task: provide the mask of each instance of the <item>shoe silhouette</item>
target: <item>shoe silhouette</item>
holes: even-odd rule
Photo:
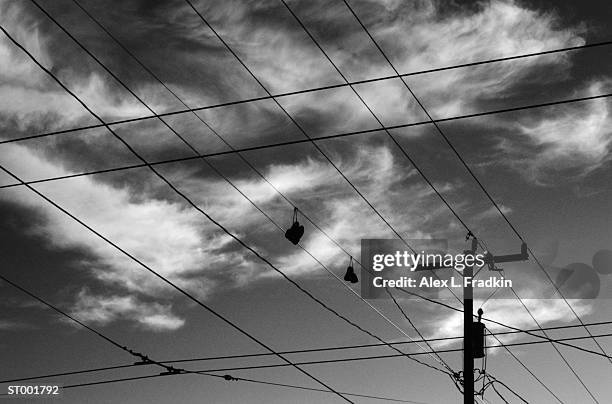
[[[357,283],[359,281],[357,276],[354,271],[354,269],[352,265],[352,257],[351,257],[349,265],[347,268],[344,278],[345,281],[353,283]]]
[[[285,231],[285,237],[295,245],[297,245],[302,237],[304,233],[304,226],[300,224],[297,218],[298,209],[294,208],[293,218],[293,222],[290,228]]]

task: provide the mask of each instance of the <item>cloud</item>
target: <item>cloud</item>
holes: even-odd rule
[[[218,233],[194,210],[185,208],[179,204],[159,199],[139,197],[127,188],[120,188],[98,182],[92,177],[82,177],[77,179],[39,186],[39,190],[73,214],[164,276],[174,280],[189,276],[197,272],[213,272],[216,268],[240,264],[240,258],[231,252],[224,253],[220,251],[228,245],[231,239]],[[42,199],[26,189],[0,193],[0,198],[44,213],[47,221],[35,231],[45,235],[50,244],[59,249],[86,248],[94,257],[84,265],[92,270],[98,279],[114,283],[129,290],[152,294],[164,289],[163,285],[149,273]],[[17,172],[22,178],[28,178],[34,173],[41,175],[61,175],[69,173],[22,146],[10,144],[3,150],[2,165]],[[198,292],[203,296],[207,295],[214,286],[214,279],[198,286]]]
[[[76,124],[92,117],[76,100],[60,87],[21,50],[16,47],[3,33],[0,37],[0,63],[4,67],[0,73],[0,121],[14,125],[20,130],[51,130]],[[71,66],[64,66],[61,62],[60,52],[54,54],[50,49],[50,38],[43,35],[36,20],[26,12],[18,2],[2,2],[0,6],[0,24],[44,66],[55,73],[64,84],[81,98],[93,111],[102,116],[117,119],[141,116],[150,114],[147,109],[136,101],[110,87],[108,78],[95,71],[82,72]],[[153,108],[164,109],[163,105],[158,105],[154,100],[149,103]]]
[[[29,329],[34,328],[34,326],[26,323],[25,322],[9,320],[5,319],[0,319],[0,331],[17,331],[25,329]]]
[[[473,216],[475,221],[481,221],[491,219],[496,219],[500,216],[498,211],[495,207],[491,207]],[[514,210],[504,205],[498,204],[501,211],[507,216]]]
[[[537,325],[519,302],[513,299],[492,299],[487,302],[484,317],[498,321],[512,327],[524,330],[531,329],[538,329]],[[552,324],[570,323],[576,318],[563,299],[522,299],[524,304],[542,327]],[[463,335],[463,313],[453,312],[446,315],[441,316],[436,323],[436,328],[431,330],[431,338]],[[590,314],[593,309],[592,303],[582,300],[573,300],[568,300],[576,314],[582,318]],[[508,343],[525,338],[525,334],[517,333],[499,336],[500,343]],[[488,330],[493,333],[504,331],[513,331],[501,326],[490,322],[484,321]],[[457,341],[442,341],[436,342],[436,346],[449,346]],[[487,345],[500,345],[493,337],[487,337]],[[478,300],[473,303],[478,308]],[[502,351],[492,350],[493,354]]]
[[[554,14],[530,9],[511,1],[492,1],[481,4],[476,10],[444,15],[435,1],[410,5],[388,2],[381,8],[378,1],[356,6],[372,34],[392,60],[399,72],[408,72],[506,56],[584,44],[580,27],[561,29]],[[225,36],[239,49],[241,55],[271,91],[288,91],[343,81],[289,14],[282,10],[282,21],[265,26],[253,24],[248,13],[235,13],[236,23],[231,30],[226,28]],[[419,97],[425,100],[432,114],[439,117],[472,112],[480,101],[509,95],[522,80],[546,67],[547,73],[540,81],[563,76],[571,65],[568,54],[556,54],[545,58],[530,58],[515,62],[446,71],[442,74],[415,77],[407,79]],[[389,67],[344,7],[330,7],[327,13],[320,14],[317,2],[307,5],[291,4],[339,68],[351,78],[371,78],[390,73]],[[315,110],[321,116],[330,115],[330,111],[336,111],[335,119],[330,116],[328,124],[340,128],[351,120],[376,126],[369,114],[349,91],[339,90],[325,95],[314,93],[283,99],[282,103],[297,114],[304,110]],[[422,118],[422,113],[398,80],[359,86],[358,90],[386,122],[409,122]],[[321,26],[334,24],[343,21],[343,32],[327,37]],[[264,2],[269,9],[276,7]]]
[[[594,169],[608,162],[610,158],[610,145],[612,141],[612,120],[609,101],[604,98],[557,108],[538,118],[527,119],[516,124],[516,129],[528,142],[527,147],[513,142],[503,142],[498,146],[508,154],[507,165],[519,165],[530,178],[541,183],[546,183],[550,174],[556,172],[574,172],[575,176],[582,177]],[[584,92],[588,97],[605,93],[610,84],[609,80],[599,80],[591,83]]]
[[[38,185],[39,190],[160,273],[204,299],[224,287],[244,286],[268,273],[262,265],[194,210],[188,207],[153,176],[142,176],[142,183],[85,177]],[[559,29],[555,16],[528,9],[514,2],[490,1],[473,11],[457,15],[443,16],[433,2],[423,2],[415,12],[399,2],[385,1],[385,13],[368,13],[368,24],[401,72],[584,43],[577,29]],[[41,212],[45,219],[34,231],[45,236],[50,246],[57,249],[83,249],[90,255],[80,265],[99,282],[118,291],[108,295],[93,295],[84,290],[79,294],[74,311],[100,324],[126,318],[153,329],[177,329],[185,321],[171,313],[172,305],[142,303],[151,296],[169,301],[166,287],[151,275],[24,188],[0,193],[1,200]],[[273,92],[340,82],[333,70],[288,14],[272,16],[282,4],[258,1],[251,10],[241,2],[224,2],[205,9],[222,27],[221,32]],[[393,237],[391,232],[319,156],[291,151],[278,154],[278,161],[264,161],[261,168],[268,180],[310,214],[334,238],[351,251],[358,251],[357,239],[364,236]],[[429,236],[424,225],[442,217],[446,211],[431,209],[431,189],[411,182],[415,174],[387,148],[365,142],[330,147],[332,159],[403,236],[421,238]],[[225,182],[189,165],[169,170],[168,177],[206,211],[294,276],[307,276],[318,270],[316,262],[303,253],[285,246],[283,236]],[[6,66],[0,74],[0,123],[16,132],[69,126],[92,118],[5,39],[0,39],[0,63]],[[122,118],[149,114],[143,107],[116,89],[109,78],[87,64],[66,59],[50,33],[42,33],[39,24],[15,3],[5,3],[0,21],[44,63],[58,73],[95,111],[106,117]],[[571,66],[568,57],[559,55],[516,63],[450,71],[431,80],[410,82],[435,115],[469,112],[493,94],[507,96],[524,79],[544,66],[562,74]],[[236,63],[202,27],[192,12],[177,10],[168,18],[173,25],[201,28],[183,32],[201,46],[176,50],[189,55],[188,68],[206,72],[206,85],[197,86],[189,74],[172,84],[193,106],[219,98],[261,93],[247,76],[234,70]],[[281,99],[282,104],[312,133],[377,125],[348,89]],[[224,136],[260,140],[270,134],[285,139],[290,125],[271,101],[203,113]],[[342,25],[344,33],[331,37],[321,34],[325,49],[350,77],[376,77],[388,69],[354,22]],[[602,109],[593,110],[594,118],[581,123],[593,127],[579,147],[558,134],[559,116],[549,121],[525,123],[519,128],[521,135],[553,154],[573,156],[576,148],[587,158],[603,161],[608,142],[600,133]],[[1,146],[2,163],[25,179],[71,174],[75,161],[86,163],[90,155],[84,152],[60,154],[53,150],[12,144]],[[360,86],[358,90],[386,124],[423,118],[399,81]],[[291,210],[266,183],[242,172],[231,172],[234,183],[282,226],[286,226]],[[314,255],[333,268],[344,265],[343,253],[311,227],[302,242]],[[329,27],[336,26],[337,19],[348,18],[347,10],[336,8],[321,14],[319,4],[302,3],[299,15],[308,15],[308,24]],[[146,93],[152,107],[160,112],[169,108],[158,95],[160,90],[145,80],[133,80],[134,91]],[[143,146],[161,143],[162,133],[127,126],[122,130]],[[452,182],[436,184],[443,192],[457,191],[459,186]],[[567,118],[565,133],[577,130]],[[175,60],[170,56],[159,59],[162,64]],[[210,69],[202,69],[202,61],[209,60]],[[266,24],[258,23],[265,14]]]
[[[154,303],[145,303],[130,295],[119,296],[115,295],[104,296],[91,294],[87,289],[82,289],[76,297],[76,301],[71,311],[72,315],[82,321],[89,323],[104,325],[116,320],[130,320],[135,322],[144,328],[154,331],[172,331],[181,327],[185,324],[185,320],[172,313],[171,306]]]

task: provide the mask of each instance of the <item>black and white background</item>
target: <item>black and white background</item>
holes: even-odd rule
[[[466,249],[465,229],[450,211],[348,86],[279,97],[271,100],[262,86],[274,95],[346,82],[281,1],[199,1],[192,4],[234,52],[234,56],[185,0],[151,1],[35,0],[0,0],[0,26],[106,123],[151,115],[150,111],[61,29],[65,29],[157,114],[187,109],[206,106],[256,98],[264,99],[166,116],[162,119],[201,154],[306,139],[298,126],[312,138],[371,129],[366,133],[317,141],[279,146],[216,156],[202,160],[158,118],[113,125],[116,137],[103,127],[39,137],[34,135],[99,124],[98,120],[6,36],[0,35],[0,165],[25,182],[134,165],[138,167],[29,185],[142,262],[277,351],[373,343],[377,342],[321,307],[194,208],[148,168],[118,138],[148,162],[178,159],[154,168],[192,202],[328,306],[389,342],[408,339],[325,271],[322,265],[342,278],[350,256],[359,257],[360,239],[397,237],[322,154],[321,150],[403,238],[446,238],[454,251]],[[0,274],[124,345],[157,360],[257,353],[265,350],[176,291],[5,172],[0,172]],[[535,253],[550,256],[549,267],[590,262],[597,251],[612,249],[611,104],[607,97],[444,122],[438,124]],[[400,74],[611,40],[612,9],[607,1],[436,1],[352,0],[348,2]],[[434,119],[611,93],[612,47],[597,47],[408,76],[404,79]],[[4,282],[0,284],[0,380],[132,363],[135,359]],[[182,375],[66,389],[58,403],[287,403],[342,402],[332,394],[193,375]],[[520,248],[520,242],[432,124],[392,128],[390,132],[447,201],[491,251],[508,252]],[[455,403],[463,399],[449,378],[403,357],[309,365],[303,368],[338,391],[431,403]],[[349,82],[361,81],[395,74],[343,1],[291,1],[287,4]],[[606,358],[557,344],[572,370],[549,343],[513,347],[512,352],[564,403],[608,402],[611,393],[612,365]],[[429,120],[399,78],[355,84],[354,89],[386,127]],[[537,300],[525,296],[524,303],[542,327],[596,322],[612,320],[609,299],[569,300],[574,314],[563,299]],[[490,350],[486,369],[533,404],[559,401],[503,348]],[[397,294],[399,303],[426,339],[462,334],[462,313]],[[538,328],[518,299],[492,299],[485,304],[485,316],[522,329]],[[160,373],[157,366],[144,366],[36,380],[66,385]],[[291,367],[231,371],[232,376],[319,388],[318,384]],[[273,356],[176,364],[188,370],[215,369],[282,363]],[[294,209],[278,192],[290,200],[346,252],[306,220],[301,250],[284,239]],[[382,347],[287,356],[296,362],[394,353]],[[413,338],[420,338],[391,300],[371,303]],[[587,335],[582,327],[549,332],[551,339]],[[453,369],[461,369],[461,352],[441,354]],[[508,264],[503,268],[511,275],[514,265],[543,276],[532,260],[528,264]],[[524,334],[499,337],[505,343],[537,340]],[[462,348],[459,340],[432,343],[436,349]],[[600,353],[592,338],[571,343]],[[611,338],[596,339],[607,354],[612,352]],[[139,64],[100,27],[108,31],[143,64]],[[504,402],[489,389],[484,398],[493,403]],[[593,334],[607,333],[610,325],[589,328]],[[356,402],[382,402],[373,398],[351,397]],[[260,81],[261,86],[237,60],[237,56]],[[405,352],[418,352],[418,346],[406,345]],[[519,399],[503,389],[510,403]],[[168,86],[162,86],[142,65]],[[422,361],[439,365],[427,355]]]

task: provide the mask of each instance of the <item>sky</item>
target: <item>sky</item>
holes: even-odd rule
[[[164,121],[201,154],[321,136],[370,129],[368,134],[310,142],[157,165],[158,172],[199,208],[324,303],[386,341],[403,341],[407,338],[362,301],[329,273],[342,277],[352,255],[359,260],[361,239],[397,237],[347,182],[347,178],[404,239],[446,239],[452,252],[466,249],[466,231],[387,135],[350,87],[343,87],[268,99],[168,116]],[[193,4],[236,54],[232,54],[184,0],[148,1],[37,0],[38,4],[102,63],[107,72],[31,1],[0,0],[0,25],[106,123],[135,117],[205,106],[344,83],[342,78],[281,1],[200,1]],[[147,167],[38,183],[31,186],[153,269],[277,351],[377,342],[318,305],[194,208]],[[131,348],[159,360],[262,352],[262,348],[184,297],[26,187],[4,172],[0,174],[1,274]],[[612,103],[603,99],[444,122],[439,126],[553,276],[570,263],[591,265],[596,252],[612,250],[611,186]],[[348,2],[400,73],[404,73],[610,40],[612,10],[605,1],[442,1],[352,0]],[[22,137],[97,124],[98,120],[2,33],[0,51],[0,165],[24,181],[140,164],[128,146],[148,162],[189,157],[195,153],[157,118],[113,126],[116,136],[103,127],[11,142]],[[611,92],[612,48],[600,47],[408,76],[406,82],[435,119]],[[134,362],[132,358],[5,283],[0,283],[0,380]],[[521,243],[431,124],[392,129],[391,134],[489,250],[501,254],[517,252]],[[282,403],[341,402],[330,394],[188,375],[64,390],[61,403],[126,403]],[[338,390],[435,403],[460,402],[461,395],[447,377],[405,358],[310,365],[303,367]],[[349,82],[395,74],[343,1],[291,1],[287,3]],[[549,343],[512,348],[512,352],[565,403],[595,402]],[[355,85],[355,90],[385,126],[424,122],[428,117],[398,78]],[[525,278],[525,303],[542,327],[578,323],[563,299],[536,299],[544,278],[532,261],[503,267]],[[443,307],[397,294],[398,300],[423,336],[430,338],[462,335],[462,316]],[[545,403],[558,401],[504,350],[492,349],[486,369],[531,402]],[[567,347],[558,348],[600,403],[612,394],[610,361]],[[521,328],[537,327],[517,300],[501,296],[484,304],[485,316]],[[233,371],[231,375],[320,388],[293,368]],[[610,320],[609,299],[570,299],[572,307],[585,323]],[[64,385],[111,378],[155,374],[159,369],[142,367],[43,380]],[[184,364],[192,370],[279,363],[272,357]],[[391,353],[387,348],[372,348],[358,351],[292,355],[291,360],[302,361]],[[415,339],[419,336],[390,300],[375,300],[370,303]],[[293,209],[288,200],[300,209],[299,220],[306,226],[301,249],[287,242],[283,233],[291,224]],[[86,10],[150,71],[144,69],[82,10]],[[550,332],[550,337],[584,336],[584,328]],[[461,369],[461,352],[442,354],[452,368]],[[611,338],[597,338],[606,352],[612,352]],[[528,341],[530,337],[509,335],[502,342]],[[460,343],[435,343],[436,348],[461,348]],[[597,350],[591,339],[572,343]],[[503,402],[489,390],[484,397],[494,403]],[[606,326],[590,327],[593,333],[607,333]],[[235,57],[251,69],[259,84]],[[355,402],[381,402],[356,397]]]

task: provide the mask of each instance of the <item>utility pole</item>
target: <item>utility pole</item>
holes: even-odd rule
[[[484,327],[481,323],[482,309],[478,313],[478,323],[473,322],[473,288],[471,280],[474,276],[473,271],[473,266],[466,266],[463,270],[464,336],[463,340],[464,348],[463,378],[464,400],[464,404],[474,404],[474,359],[484,357]],[[484,265],[487,265],[489,270],[498,272],[502,270],[494,265],[498,263],[524,261],[528,260],[527,245],[522,243],[520,253],[516,254],[494,256],[488,251],[484,256]],[[478,239],[468,232],[467,240],[471,237],[472,241],[470,250],[464,250],[464,256],[475,256],[478,244]],[[449,267],[432,265],[430,266],[417,266],[414,271],[434,271],[438,269],[452,269],[453,266]],[[466,277],[470,279],[470,282],[465,282]],[[477,339],[482,342],[477,345]],[[473,348],[477,346],[476,350]]]
[[[466,278],[470,279],[473,278],[473,266],[466,266],[463,271],[463,276],[464,280],[463,285],[464,327],[464,337],[463,341],[464,347],[464,352],[463,375],[464,382],[463,386],[464,390],[464,404],[474,404],[474,361],[473,342],[474,338],[473,325],[473,289],[472,282],[465,282]],[[477,239],[473,236],[472,241],[471,250],[465,250],[463,255],[474,255],[477,248]]]
[[[466,284],[465,280],[463,284],[464,302],[464,366],[463,370],[464,384],[464,404],[474,404],[474,358],[478,356],[474,349],[476,338],[480,339],[484,339],[484,326],[479,324],[481,320],[482,310],[479,310],[478,323],[474,323],[473,318],[473,290],[472,281]],[[494,256],[489,252],[485,253],[484,261],[490,271],[502,271],[494,265],[498,263],[524,261],[528,260],[527,245],[523,242],[521,245],[521,252],[517,254]],[[474,255],[476,251],[478,244],[477,238],[472,235],[472,239],[471,250],[464,251],[465,256],[469,254]],[[464,278],[473,278],[473,266],[465,267],[463,273]],[[475,329],[479,331],[483,335],[476,335]],[[484,353],[479,354],[484,356]]]

